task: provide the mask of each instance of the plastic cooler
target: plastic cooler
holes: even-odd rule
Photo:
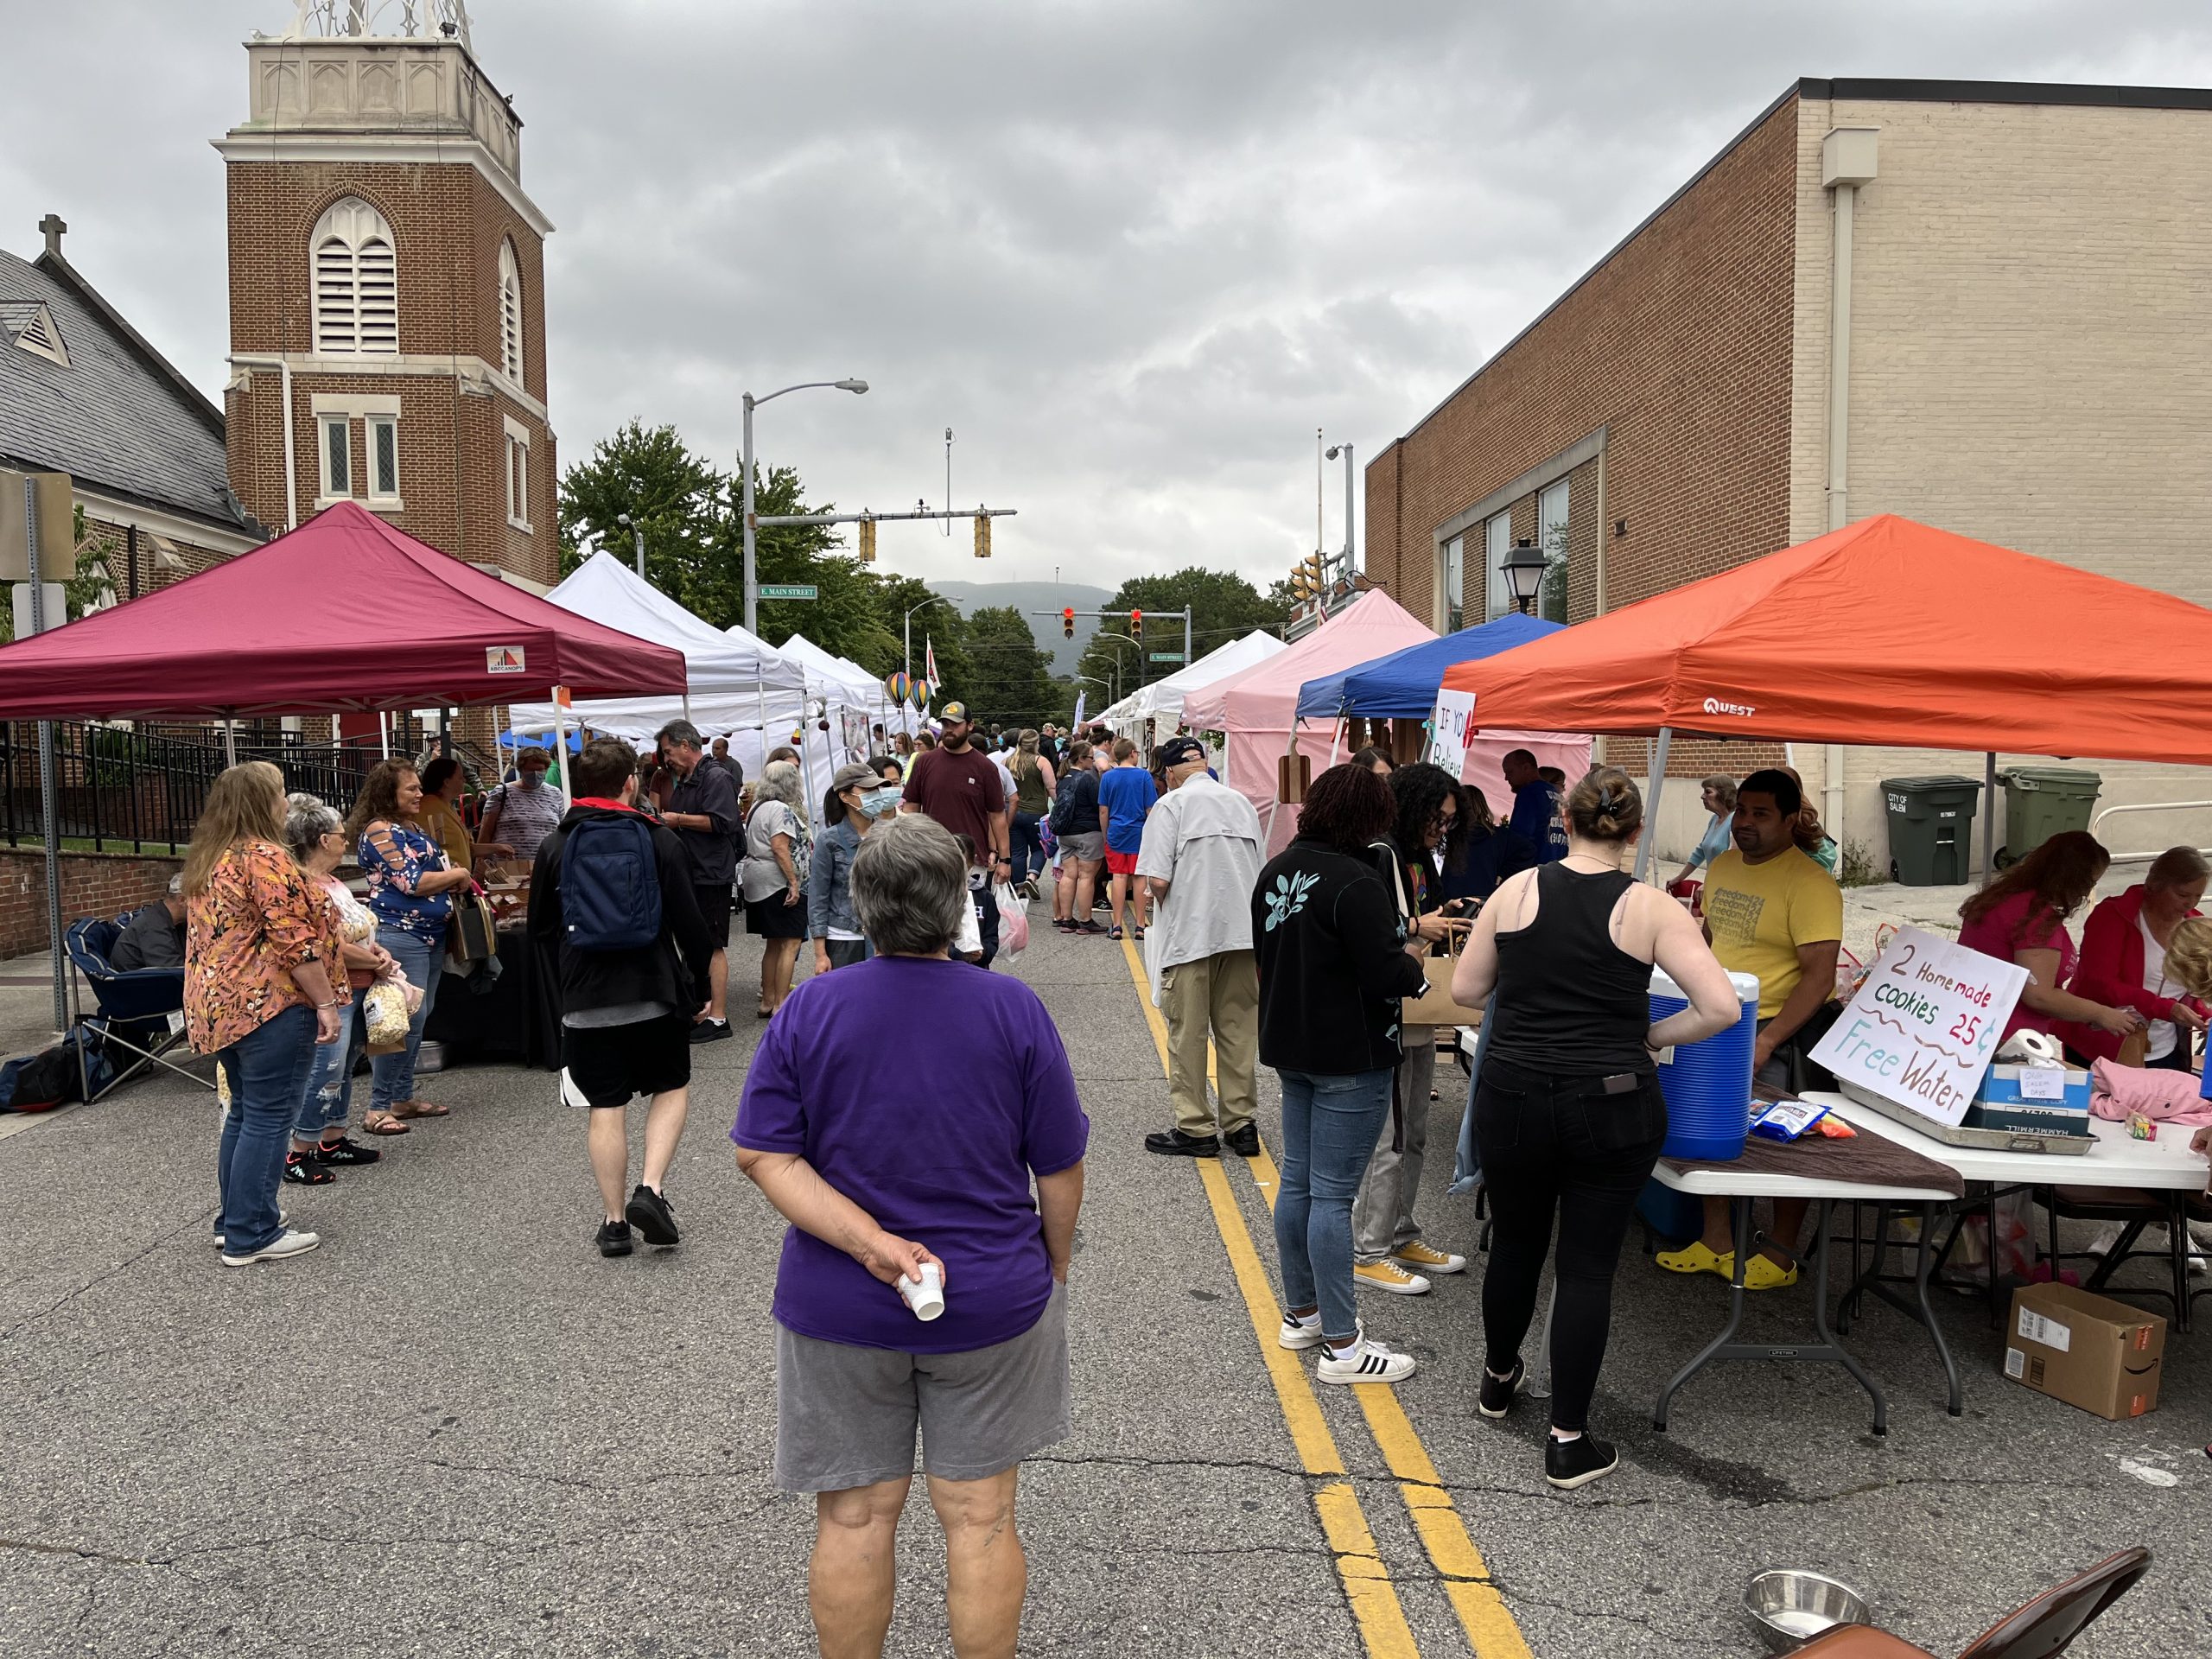
[[[1672,1158],[1726,1161],[1742,1154],[1750,1127],[1753,1056],[1760,989],[1756,976],[1732,973],[1728,976],[1741,1004],[1741,1016],[1732,1027],[1698,1043],[1676,1046],[1657,1070],[1668,1109],[1669,1128],[1662,1155]],[[1654,1023],[1689,1007],[1688,1000],[1664,972],[1654,968],[1650,985],[1650,1016]]]

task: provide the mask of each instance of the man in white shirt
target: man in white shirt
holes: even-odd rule
[[[1255,1119],[1258,1032],[1258,979],[1251,933],[1250,897],[1266,855],[1259,817],[1247,798],[1208,776],[1205,751],[1195,739],[1178,735],[1161,745],[1159,755],[1166,787],[1145,825],[1135,873],[1149,885],[1156,913],[1152,930],[1160,1005],[1168,1027],[1170,1092],[1177,1126],[1147,1135],[1147,1149],[1166,1155],[1218,1157],[1223,1139],[1242,1157],[1257,1157],[1260,1148]],[[1212,1040],[1219,1105],[1219,1134],[1207,1094],[1209,1033]]]

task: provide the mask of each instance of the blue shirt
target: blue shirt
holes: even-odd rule
[[[436,843],[415,825],[392,822],[387,830],[364,833],[357,854],[368,886],[367,906],[379,923],[424,938],[435,945],[442,942],[453,903],[450,890],[426,895],[418,891],[422,876],[448,868],[447,860]]]
[[[1109,769],[1099,779],[1099,803],[1109,813],[1107,849],[1132,855],[1140,850],[1145,817],[1158,798],[1158,790],[1150,773],[1137,766],[1118,766]]]
[[[1539,779],[1523,785],[1516,794],[1508,828],[1525,840],[1535,851],[1535,862],[1540,864],[1564,858],[1569,849],[1557,798],[1548,785]]]

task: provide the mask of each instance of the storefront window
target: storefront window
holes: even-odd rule
[[[1465,537],[1457,537],[1447,542],[1443,550],[1442,589],[1444,599],[1443,632],[1455,632],[1465,625],[1463,614]]]
[[[1539,593],[1537,613],[1545,620],[1565,624],[1567,619],[1569,485],[1564,478],[1541,493],[1538,499],[1539,545],[1546,556],[1546,569]]]
[[[1516,609],[1502,564],[1511,548],[1511,531],[1510,513],[1501,513],[1487,521],[1484,527],[1485,620],[1491,620]]]

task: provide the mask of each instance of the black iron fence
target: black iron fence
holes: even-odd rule
[[[88,850],[168,853],[188,842],[210,785],[229,762],[219,732],[203,728],[123,727],[78,722],[54,722],[54,763],[59,834],[63,846]],[[270,722],[243,726],[236,744],[237,759],[273,761],[284,773],[288,790],[308,791],[346,811],[380,755],[375,744],[309,744]],[[0,721],[0,842],[11,847],[43,842],[36,724]],[[393,753],[412,755],[426,746],[421,734],[410,730],[394,736]],[[463,753],[464,765],[477,776],[479,757]]]

